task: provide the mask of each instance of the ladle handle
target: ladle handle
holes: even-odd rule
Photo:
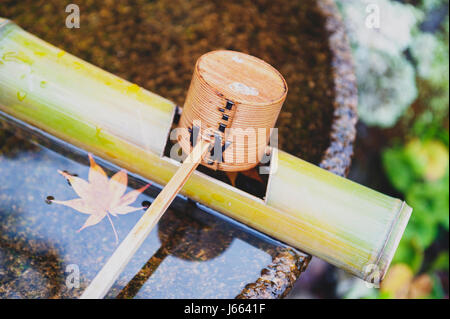
[[[203,141],[199,141],[194,148],[174,175],[133,228],[93,280],[80,297],[82,299],[99,299],[104,297],[143,242],[160,219],[179,191],[200,163],[203,156],[209,149],[210,143]]]

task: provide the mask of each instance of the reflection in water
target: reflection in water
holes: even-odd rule
[[[233,238],[231,232],[225,232],[220,229],[220,224],[216,222],[208,224],[196,219],[192,218],[192,213],[196,208],[194,204],[188,205],[185,212],[174,211],[172,210],[166,212],[161,219],[158,225],[158,233],[161,245],[157,251],[125,287],[118,296],[118,298],[131,298],[135,296],[148,279],[168,255],[172,255],[182,259],[194,261],[203,261],[211,259],[220,255],[228,248]]]
[[[0,129],[0,251],[0,297],[67,298],[77,298],[115,250],[114,236],[107,220],[103,220],[94,227],[85,228],[80,234],[75,231],[85,222],[86,215],[78,213],[68,207],[57,205],[48,205],[46,201],[48,196],[63,200],[74,198],[73,190],[56,171],[64,170],[82,177],[88,176],[89,166],[86,153],[65,147],[45,139],[38,139],[39,143],[48,147],[34,145],[25,141],[31,139],[15,126],[13,135]],[[239,294],[246,284],[258,280],[262,269],[270,263],[282,245],[243,226],[217,213],[203,209],[198,205],[179,196],[157,226],[151,233],[128,265],[107,297],[140,298],[232,298]],[[113,219],[120,238],[124,238],[143,214],[144,209]],[[68,264],[76,264],[80,270],[80,287],[71,289],[65,286],[66,275],[65,270]],[[151,202],[160,189],[152,186],[139,196],[139,202]],[[142,187],[147,183],[131,177],[126,192]],[[119,169],[99,160],[110,178]],[[5,136],[14,139],[14,144],[5,140]],[[24,135],[24,139],[17,138],[17,131]]]

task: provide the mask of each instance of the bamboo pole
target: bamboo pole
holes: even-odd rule
[[[96,299],[103,298],[114,283],[120,274],[162,216],[179,191],[199,164],[202,158],[209,148],[210,144],[206,142],[199,141],[169,182],[159,194],[130,232],[103,267],[83,293],[80,299]]]
[[[172,122],[176,106],[172,102],[75,57],[64,51],[54,47],[21,29],[16,25],[5,19],[0,30],[0,92],[2,109],[14,116],[36,126],[46,125],[49,129],[48,133],[61,137],[82,148],[85,144],[94,145],[113,142],[108,140],[107,135],[112,134],[154,154],[162,155]]]

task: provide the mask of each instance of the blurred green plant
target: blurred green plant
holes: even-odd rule
[[[380,290],[375,293],[371,292],[370,298],[388,299],[393,298],[444,298],[445,294],[440,279],[436,274],[437,271],[444,271],[448,273],[449,263],[448,251],[442,251],[427,269],[423,269],[425,251],[436,239],[440,230],[449,230],[449,158],[448,137],[449,133],[441,128],[442,134],[429,138],[429,134],[424,134],[424,138],[414,138],[405,144],[389,148],[382,155],[383,166],[387,176],[393,186],[404,195],[405,199],[413,208],[413,212],[395,255],[391,266],[381,286]],[[436,136],[444,137],[439,140]]]
[[[401,241],[393,262],[402,262],[410,265],[414,272],[419,271],[422,264],[424,252],[437,236],[440,226],[448,231],[449,225],[449,154],[448,147],[442,141],[434,139],[426,140],[414,139],[405,145],[387,149],[383,154],[383,164],[386,173],[393,186],[404,194],[406,200],[413,208],[413,213]]]
[[[389,180],[396,189],[403,194],[406,200],[413,208],[413,213],[393,261],[395,263],[403,262],[409,265],[416,274],[423,266],[424,251],[431,245],[438,235],[440,228],[445,229],[448,233],[449,225],[449,136],[448,127],[449,93],[449,20],[448,14],[437,30],[433,33],[416,30],[410,48],[410,52],[416,66],[419,95],[415,103],[417,108],[424,111],[415,115],[407,143],[386,149],[382,155],[384,169]],[[427,15],[449,1],[422,0],[419,7]],[[428,271],[444,270],[448,271],[448,252],[444,252],[433,263],[432,267]],[[447,262],[445,267],[445,257]]]
[[[448,0],[429,0],[407,1],[415,3],[415,7],[398,1],[380,0],[374,1],[338,0],[348,30],[354,53],[359,90],[359,116],[364,123],[385,128],[393,126],[403,116],[402,124],[408,128],[406,134],[392,141],[395,145],[382,151],[383,168],[389,181],[413,208],[413,212],[388,273],[380,290],[372,290],[364,297],[371,298],[443,298],[445,294],[437,273],[444,271],[448,277],[449,259],[448,251],[441,251],[435,259],[424,262],[425,251],[435,242],[439,234],[449,230],[449,133],[448,129],[449,103],[449,33]],[[376,35],[363,24],[362,15],[367,13],[362,8],[372,2],[378,5],[382,14],[390,10],[391,14],[384,16]],[[446,16],[438,16],[446,11]],[[436,21],[440,23],[431,27]]]

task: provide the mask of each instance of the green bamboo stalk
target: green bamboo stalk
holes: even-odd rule
[[[302,249],[328,261],[339,267],[344,268],[368,281],[379,281],[386,273],[410,216],[412,209],[403,201],[385,195],[346,179],[335,175],[316,166],[283,152],[278,152],[278,168],[271,173],[268,188],[266,202],[271,206],[289,214],[296,219],[297,227],[302,230],[296,232],[296,241],[302,243]]]
[[[0,111],[29,124],[120,166],[162,185],[168,182],[180,164],[172,159],[162,156],[175,108],[172,102],[104,71],[42,41],[6,20],[0,20]],[[394,254],[411,213],[411,208],[402,201],[382,194],[335,175],[281,151],[272,148],[271,174],[265,201],[196,171],[182,188],[181,193],[260,231],[313,255],[317,256],[366,280],[376,282],[382,279]]]
[[[171,102],[136,85],[124,80],[52,46],[23,30],[13,23],[3,21],[3,26],[0,32],[0,71],[2,75],[0,82],[0,93],[2,97],[2,104],[8,106],[8,113],[33,124],[49,124],[54,128],[50,133],[57,135],[62,130],[69,139],[73,134],[86,135],[82,142],[98,144],[106,132],[113,132],[131,143],[160,155],[163,153],[166,140],[172,121],[175,105]],[[65,132],[67,123],[71,118],[79,124],[70,128],[72,131]],[[90,127],[86,133],[86,125]],[[139,119],[138,126],[135,119]]]

